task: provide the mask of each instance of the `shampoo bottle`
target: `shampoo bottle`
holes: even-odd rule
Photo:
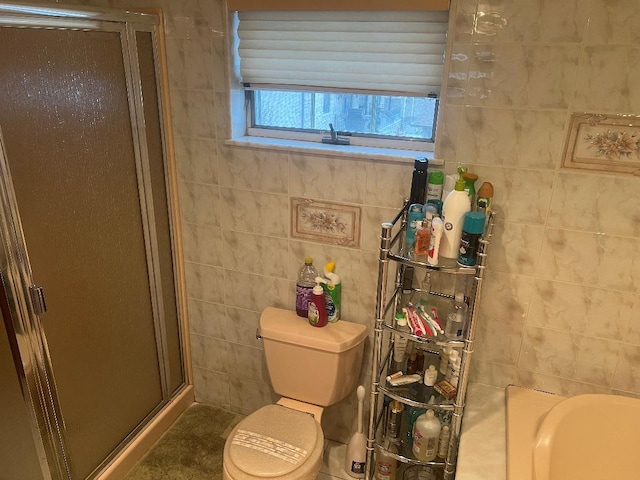
[[[324,268],[324,274],[328,281],[323,283],[323,287],[326,293],[329,297],[326,304],[331,304],[333,307],[332,311],[327,311],[328,321],[331,322],[335,322],[340,319],[341,307],[341,283],[340,278],[334,271],[336,262],[332,261],[326,264]]]
[[[413,453],[416,459],[423,461],[431,461],[436,458],[441,427],[440,421],[435,416],[434,411],[430,409],[427,412],[416,419],[413,430]]]
[[[404,361],[408,342],[408,338],[394,333],[393,356],[393,360],[398,364],[402,364]],[[402,313],[397,313],[395,317],[397,330],[408,333],[410,333],[410,328],[408,324],[407,320]]]
[[[471,202],[469,197],[465,191],[465,182],[462,175],[465,169],[459,168],[460,173],[460,177],[455,185],[455,189],[446,198],[443,205],[443,215],[444,229],[440,249],[440,255],[446,258],[457,259],[459,252],[460,241],[462,232],[463,220],[464,214],[471,210]]]
[[[327,323],[327,311],[324,290],[321,284],[323,279],[320,277],[316,277],[316,284],[312,292],[308,307],[308,320],[311,325],[317,327],[324,327]]]

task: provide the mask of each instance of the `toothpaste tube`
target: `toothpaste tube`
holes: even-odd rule
[[[390,379],[388,383],[392,386],[397,386],[409,384],[418,382],[422,379],[421,375],[417,374],[413,374],[409,375],[403,375],[399,377]]]

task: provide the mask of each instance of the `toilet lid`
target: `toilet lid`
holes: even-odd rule
[[[250,475],[261,477],[269,477],[285,475],[300,467],[318,446],[318,424],[311,415],[278,405],[267,405],[244,419],[236,428],[229,450],[230,459],[237,468]]]

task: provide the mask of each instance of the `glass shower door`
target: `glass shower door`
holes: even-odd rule
[[[150,234],[155,228],[149,225],[144,196],[140,192],[140,165],[136,162],[137,140],[133,134],[121,31],[83,31],[67,29],[0,28],[0,122],[33,282],[44,289],[48,309],[40,320],[53,370],[73,479],[83,479],[90,475],[131,432],[162,403],[167,390],[161,377],[161,360],[158,354],[156,288],[151,273]]]

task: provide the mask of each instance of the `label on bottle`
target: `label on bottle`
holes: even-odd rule
[[[310,324],[314,326],[318,324],[319,320],[319,313],[318,309],[313,301],[308,302],[308,319]]]
[[[307,317],[309,299],[311,296],[313,288],[312,286],[306,286],[298,284],[296,286],[296,311],[299,316]]]
[[[352,461],[351,464],[351,472],[357,474],[364,474],[365,472],[365,462]]]
[[[325,302],[327,314],[327,318],[329,322],[335,322],[338,320],[336,307],[334,303],[333,299],[330,293],[327,289],[327,284],[323,285],[323,289],[325,289]]]
[[[426,439],[426,446],[425,455],[427,458],[435,456],[437,444],[437,437],[430,437]]]
[[[384,459],[378,461],[376,467],[376,478],[379,480],[393,480],[394,466],[390,461]]]

